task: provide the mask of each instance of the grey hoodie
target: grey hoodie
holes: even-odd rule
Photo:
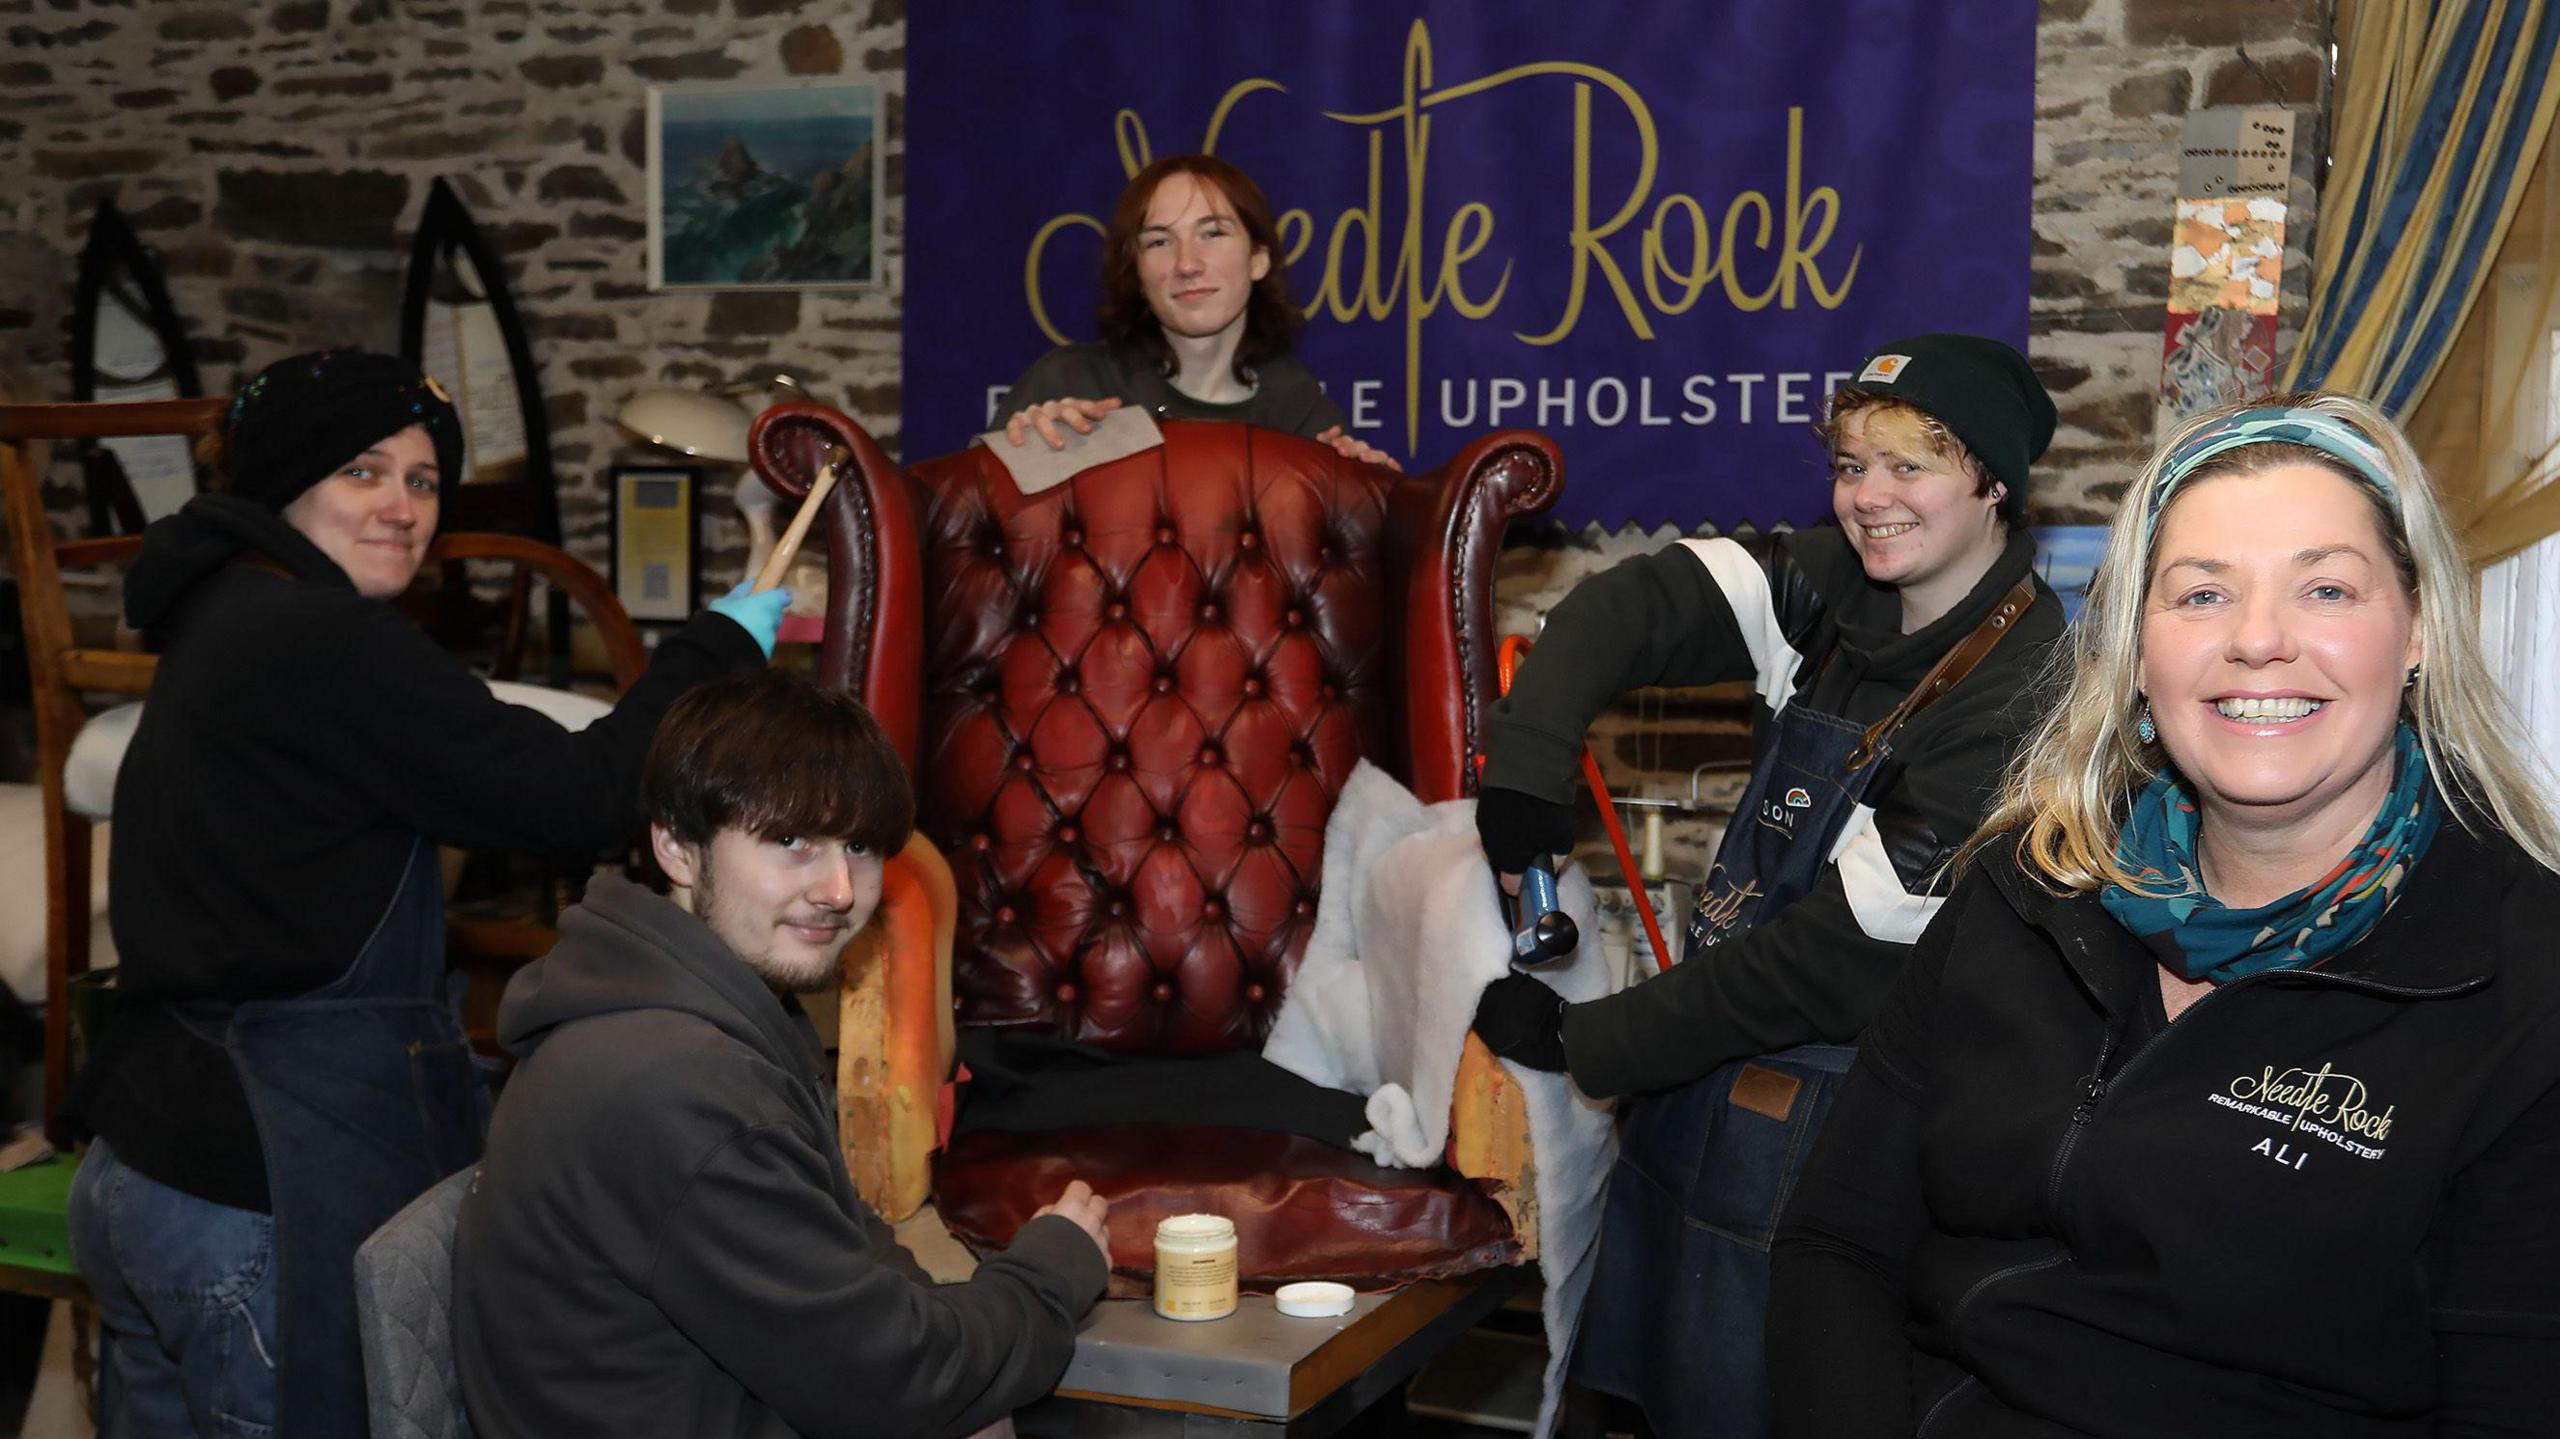
[[[559,945],[510,982],[499,1016],[500,1039],[520,1060],[497,1109],[481,1173],[463,1209],[456,1253],[454,1340],[469,1413],[483,1439],[523,1436],[925,1436],[966,1434],[1048,1392],[1066,1367],[1078,1318],[1104,1291],[1104,1257],[1067,1219],[1037,1219],[965,1284],[935,1286],[854,1192],[837,1147],[832,1099],[815,1033],[691,914],[632,882],[601,876],[562,921]]]

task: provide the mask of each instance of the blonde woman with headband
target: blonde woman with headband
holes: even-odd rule
[[[2127,493],[2073,642],[2067,696],[2021,756],[1957,883],[1864,1044],[1780,1230],[1768,1340],[1780,1435],[2435,1435],[2549,1432],[2560,1396],[2560,969],[2547,938],[2560,902],[2560,836],[2476,639],[2469,572],[2430,481],[2399,430],[2362,400],[2316,393],[2217,411],[2182,426]]]

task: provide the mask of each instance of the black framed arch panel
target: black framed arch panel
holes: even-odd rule
[[[193,349],[173,303],[157,256],[141,242],[112,199],[101,199],[94,212],[75,278],[71,360],[72,397],[77,403],[201,397],[204,392]],[[93,534],[136,533],[151,519],[170,513],[203,487],[203,477],[185,440],[171,435],[84,442],[80,452],[89,525]]]

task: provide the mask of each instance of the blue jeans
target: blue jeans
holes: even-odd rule
[[[269,1435],[274,1424],[275,1258],[272,1216],[219,1205],[161,1184],[118,1161],[105,1139],[93,1141],[73,1181],[67,1213],[73,1254],[98,1305],[104,1334],[100,1372],[100,1439],[195,1439]]]

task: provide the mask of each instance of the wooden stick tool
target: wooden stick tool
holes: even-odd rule
[[[755,579],[751,592],[761,592],[775,588],[785,577],[824,501],[836,483],[841,454],[828,460],[815,476],[803,500]]]

